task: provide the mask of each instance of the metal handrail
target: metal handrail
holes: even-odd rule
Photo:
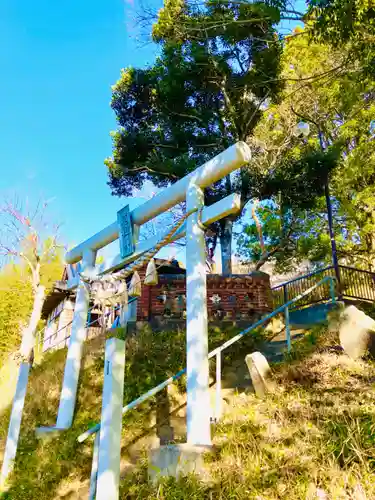
[[[303,288],[306,288],[322,277],[331,274],[330,270],[335,270],[336,277],[339,279],[337,291],[340,298],[356,299],[375,302],[375,273],[373,272],[345,265],[340,264],[336,270],[333,266],[329,266],[304,275],[279,285],[271,289],[275,305],[277,306],[300,293]],[[303,303],[299,303],[295,308],[299,308],[329,299],[329,294],[324,294],[312,299],[305,299]],[[339,272],[340,278],[337,277]]]
[[[329,267],[322,268],[307,274],[300,276],[297,277],[284,283],[282,283],[276,286],[271,288],[271,291],[274,291],[280,288],[282,288],[292,283],[294,283],[303,279],[308,278],[321,273],[328,270],[333,269],[334,269],[334,266],[327,266]],[[341,267],[347,267],[345,266],[338,266]],[[355,268],[350,268],[353,269]]]
[[[330,281],[330,286],[332,302],[335,302],[335,291],[334,282],[336,278],[332,276],[326,276],[321,280],[310,288],[293,299],[290,300],[253,324],[248,328],[244,330],[208,354],[208,358],[217,357],[216,370],[217,392],[220,393],[221,387],[221,352],[226,349],[239,340],[246,334],[260,326],[267,321],[284,310],[289,311],[290,306],[305,296],[309,294],[319,286],[326,282]],[[182,376],[186,372],[185,368],[147,392],[122,408],[122,414],[124,414],[156,394]],[[83,433],[76,440],[82,444],[90,435],[97,433],[100,429],[100,422]],[[290,337],[289,324],[286,325],[287,335],[287,339],[288,349],[290,349]],[[217,398],[217,414],[220,414],[219,402]],[[217,376],[220,371],[220,377]]]
[[[318,270],[312,272],[301,276],[299,276],[288,281],[271,288],[271,291],[274,291],[280,288],[282,288],[290,284],[306,278],[308,278],[321,273],[328,270],[333,269],[335,269],[333,265],[327,267],[318,269]],[[341,269],[347,269],[352,271],[356,271],[361,273],[365,273],[375,277],[375,273],[370,271],[340,264],[338,267]]]
[[[333,277],[325,277],[320,281],[301,294],[275,309],[272,313],[268,314],[266,317],[262,318],[248,328],[244,330],[226,342],[221,346],[217,348],[210,353],[208,357],[210,358],[229,347],[237,341],[246,334],[260,326],[266,321],[267,321],[284,310],[290,307],[291,305],[310,293],[316,288],[325,282],[330,281],[336,279]]]
[[[342,265],[340,263],[339,268],[346,269],[363,273],[370,274],[371,276],[375,276],[375,273],[370,271],[365,270],[356,268],[350,266]],[[330,267],[333,268],[333,266]]]

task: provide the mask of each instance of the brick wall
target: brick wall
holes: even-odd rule
[[[269,276],[260,272],[255,272],[248,275],[234,275],[230,276],[214,275],[207,275],[207,302],[209,319],[252,319],[270,311],[272,307]],[[181,318],[185,315],[186,295],[186,275],[159,275],[159,284],[154,286],[146,286],[142,284],[142,295],[137,302],[137,321],[148,321],[154,318],[169,317]],[[139,273],[143,279],[144,273]]]

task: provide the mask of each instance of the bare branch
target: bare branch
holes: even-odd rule
[[[252,209],[252,216],[254,220],[257,229],[259,240],[260,246],[263,254],[266,252],[263,234],[262,227],[256,212],[258,205],[258,200],[254,200],[253,202]]]
[[[28,202],[24,209],[19,199],[16,197],[12,201],[6,200],[0,210],[0,214],[2,225],[6,230],[2,232],[0,244],[0,251],[1,255],[6,256],[18,257],[24,260],[33,273],[39,262],[43,259],[45,252],[42,247],[41,242],[51,236],[46,231],[48,226],[45,223],[44,219],[47,202],[37,201],[35,208],[30,209]],[[57,246],[57,229],[53,237],[52,246]]]
[[[18,252],[17,252],[9,247],[5,246],[7,245],[0,244],[0,253],[5,256],[9,255],[14,256],[18,256]]]
[[[179,180],[179,177],[171,174],[170,172],[163,172],[152,169],[150,167],[144,166],[140,166],[142,167],[134,168],[130,171],[133,172],[147,172],[159,175],[165,176],[169,178],[173,178],[174,179]],[[128,171],[126,168],[124,173],[126,174]]]
[[[27,263],[32,273],[34,273],[35,269],[29,258],[22,252],[21,251],[18,255]]]

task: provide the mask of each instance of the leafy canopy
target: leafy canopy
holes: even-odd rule
[[[310,198],[311,203],[318,196],[314,203],[303,205],[303,198],[319,186],[315,182],[328,176],[334,215],[334,227],[339,256],[344,263],[373,268],[375,260],[375,222],[374,201],[375,133],[374,81],[370,79],[359,79],[357,71],[358,61],[353,61],[353,54],[350,47],[335,47],[311,41],[307,32],[298,32],[289,39],[283,54],[283,76],[288,81],[280,103],[270,107],[256,129],[252,140],[253,148],[259,153],[254,159],[261,171],[270,173],[271,178],[281,171],[283,180],[288,178],[287,171],[293,165],[298,166],[291,177],[295,182],[295,189],[286,188],[297,196],[300,189],[301,204],[291,202],[290,196],[286,196],[280,181],[280,197],[270,195],[274,188],[260,198],[267,204],[261,204],[257,212],[262,225],[266,249],[276,260],[280,267],[306,259],[320,264],[331,262],[330,242],[327,233],[327,218],[324,198],[319,199],[319,189]],[[254,220],[246,220],[240,240],[240,253],[257,264],[260,258],[259,232]],[[299,119],[310,125],[307,137],[296,137],[295,130]],[[315,173],[310,183],[302,177],[297,177],[304,172]],[[309,168],[302,167],[306,162],[310,164]],[[284,234],[291,234],[285,241]],[[324,153],[319,150],[323,145]],[[275,207],[270,212],[269,206]]]
[[[238,140],[247,140],[262,114],[262,105],[269,100],[275,100],[282,86],[278,78],[281,44],[274,28],[279,19],[279,10],[265,2],[243,3],[221,1],[204,3],[204,9],[199,9],[192,3],[177,1],[167,1],[164,6],[153,29],[153,37],[162,47],[160,56],[152,67],[145,69],[128,68],[122,71],[121,77],[113,89],[112,104],[119,126],[113,137],[113,157],[106,161],[109,172],[109,183],[114,194],[129,196],[134,188],[139,188],[147,178],[160,186],[177,180],[210,158]],[[250,186],[245,176],[235,180],[235,188],[248,198]],[[233,187],[226,182],[219,188],[225,192]]]

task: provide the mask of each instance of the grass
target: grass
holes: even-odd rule
[[[214,428],[214,452],[206,458],[210,479],[203,483],[193,476],[179,481],[168,480],[155,487],[147,482],[147,462],[139,449],[135,466],[129,459],[129,445],[142,440],[143,429],[154,425],[155,400],[145,404],[137,411],[131,412],[124,417],[121,499],[153,499],[170,500],[219,499],[294,500],[319,498],[369,500],[375,498],[375,395],[374,390],[375,366],[371,360],[354,361],[330,347],[336,343],[336,333],[317,328],[295,343],[291,354],[273,367],[277,390],[262,400],[250,392],[233,396],[221,423]],[[97,421],[100,414],[103,363],[102,352],[103,340],[95,340],[87,345],[74,429],[51,441],[37,441],[34,432],[35,425],[54,424],[66,351],[59,351],[46,355],[42,364],[34,369],[31,377],[15,470],[3,499],[29,499],[48,500],[58,498],[72,499],[87,498],[88,479],[90,474],[92,446],[90,441],[79,446],[75,439],[89,424]],[[128,341],[126,377],[124,398],[127,402],[178,370],[184,363],[184,333],[157,333],[145,332]],[[226,364],[253,350],[260,337],[248,337],[225,357]],[[235,333],[216,330],[210,335],[211,349]],[[0,450],[6,437],[7,414],[2,414],[0,428]]]
[[[375,365],[370,361],[354,361],[328,347],[336,342],[335,335],[323,329],[316,329],[296,344],[292,352],[285,361],[274,366],[274,376],[277,382],[277,391],[262,400],[251,394],[240,394],[232,400],[231,408],[215,431],[214,440],[215,452],[206,460],[211,479],[208,483],[202,483],[193,477],[179,481],[169,480],[156,487],[148,485],[146,462],[136,475],[127,477],[122,484],[122,499],[220,499],[295,500],[319,498],[369,500],[375,498],[375,395],[374,391]]]
[[[7,491],[0,495],[2,499],[20,500],[26,499],[49,500],[57,498],[87,498],[88,482],[90,476],[92,452],[92,439],[82,444],[77,443],[78,435],[100,420],[104,357],[104,338],[97,338],[86,343],[82,374],[80,381],[75,419],[73,428],[52,439],[42,440],[36,438],[35,428],[42,425],[55,425],[67,349],[46,353],[41,361],[31,372],[25,405],[17,456],[14,471],[9,481]],[[185,332],[157,332],[145,331],[140,334],[127,340],[124,398],[124,404],[131,401],[178,371],[185,365]],[[155,411],[159,404],[158,398],[153,398],[143,404],[136,410],[129,412],[123,419],[123,470],[132,469],[139,456],[142,445],[149,443],[148,437],[151,433],[155,441]],[[0,463],[6,439],[10,412],[10,405],[0,411]],[[218,346],[237,332],[236,330],[223,332],[217,329],[210,331],[210,349]],[[0,399],[10,392],[9,373],[5,373],[0,384]],[[245,348],[251,350],[259,340],[259,336],[249,337],[245,339]],[[238,352],[234,350],[225,357],[228,363]],[[180,393],[185,390],[183,379],[178,386]]]

